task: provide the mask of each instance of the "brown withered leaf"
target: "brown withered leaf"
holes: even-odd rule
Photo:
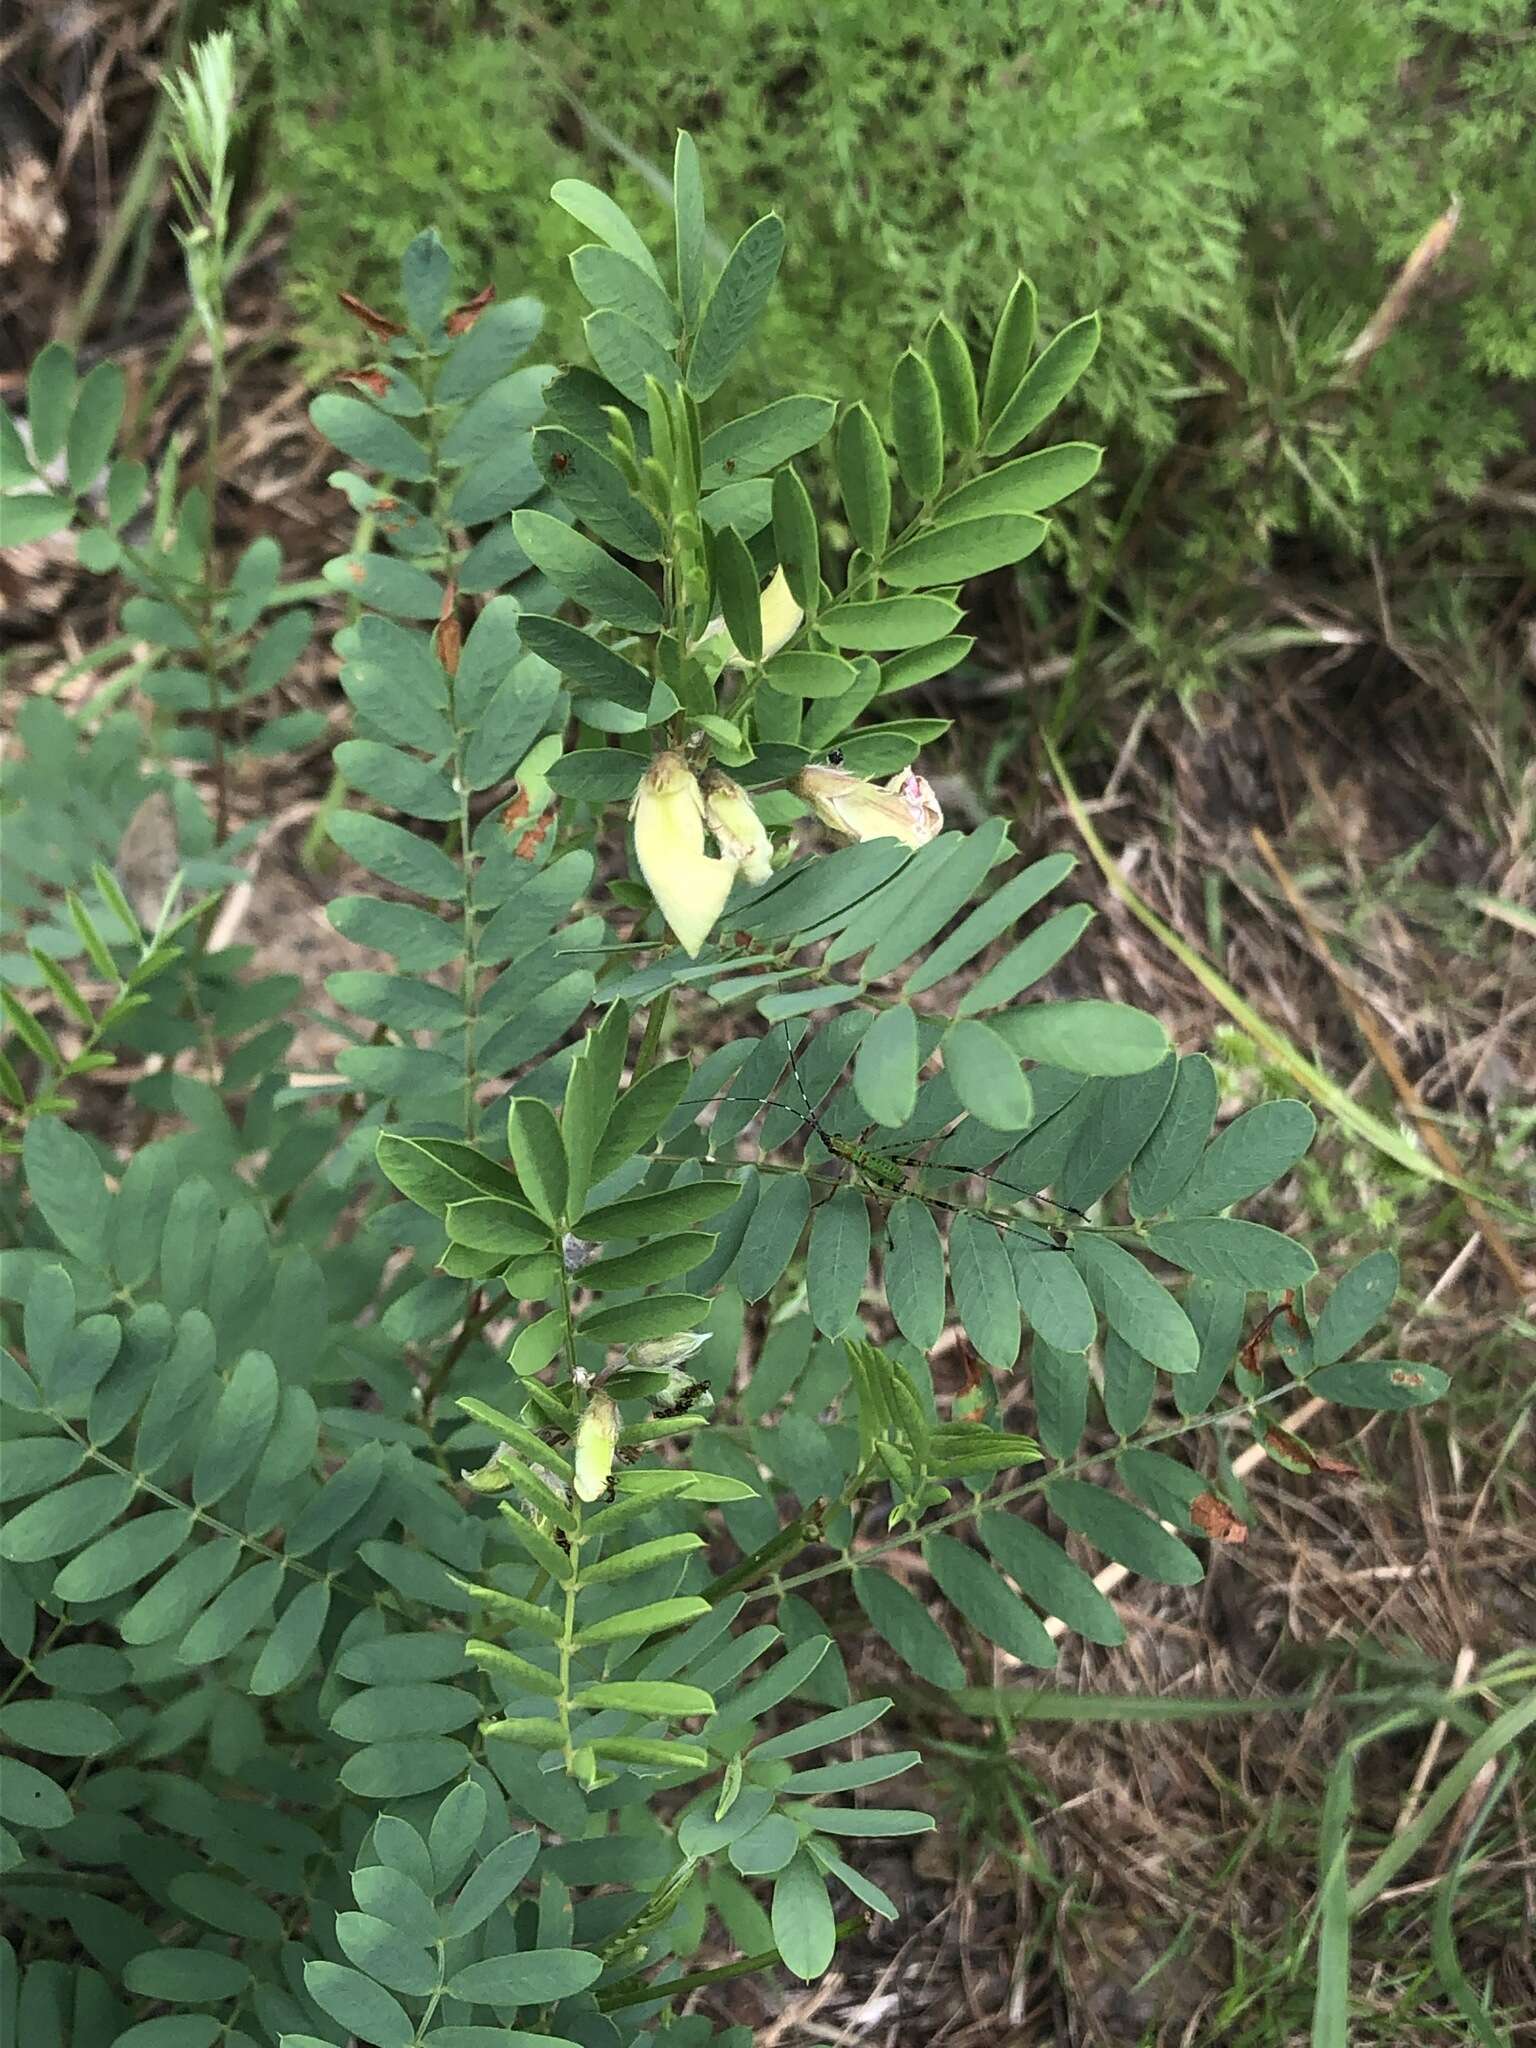
[[[1315,1453],[1315,1469],[1324,1474],[1343,1477],[1359,1477],[1359,1468],[1348,1461],[1325,1451]]]
[[[461,305],[448,315],[444,323],[446,333],[451,336],[461,335],[473,327],[481,314],[495,297],[495,284],[488,284],[475,297]]]
[[[438,620],[433,633],[434,649],[438,659],[449,676],[457,676],[463,642],[463,634],[457,608],[457,587],[455,579],[450,578],[444,592]]]
[[[1286,1470],[1299,1474],[1309,1473],[1313,1468],[1310,1454],[1302,1441],[1280,1428],[1271,1426],[1263,1434],[1262,1443],[1267,1456]]]
[[[1294,1290],[1287,1290],[1284,1300],[1268,1312],[1245,1340],[1241,1349],[1239,1361],[1244,1370],[1257,1377],[1262,1376],[1262,1363],[1259,1355],[1276,1322],[1283,1316],[1287,1317],[1298,1332],[1304,1331],[1304,1325],[1294,1306]]]
[[[402,324],[394,321],[379,313],[349,291],[338,291],[337,296],[340,303],[345,310],[382,338],[392,339],[404,336],[408,329]]]
[[[523,860],[532,860],[546,839],[554,821],[554,813],[552,808],[520,837],[515,851],[516,857]]]
[[[1316,1472],[1338,1476],[1358,1477],[1358,1467],[1325,1451],[1316,1450],[1298,1436],[1273,1424],[1264,1433],[1264,1448],[1275,1460],[1293,1471]]]
[[[152,928],[181,865],[178,828],[170,800],[163,790],[155,790],[137,806],[126,825],[114,864],[119,880],[136,915],[147,928]]]
[[[1214,1541],[1236,1545],[1245,1544],[1249,1530],[1227,1504],[1214,1494],[1202,1493],[1190,1502],[1190,1514],[1197,1527]]]
[[[551,806],[522,833],[514,850],[517,858],[525,860],[533,859],[547,837],[555,819],[555,807]],[[529,816],[530,802],[526,791],[519,787],[503,808],[499,820],[502,830],[510,834],[518,829]]]
[[[344,371],[337,373],[336,381],[364,388],[380,398],[386,397],[390,389],[389,380],[381,370]]]
[[[959,1360],[962,1376],[961,1384],[952,1401],[952,1417],[958,1421],[984,1420],[987,1407],[987,1384],[986,1375],[976,1354],[968,1346],[960,1345]]]

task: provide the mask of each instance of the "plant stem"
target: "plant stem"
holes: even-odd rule
[[[656,1063],[667,1024],[671,990],[663,990],[653,1001],[648,1011],[645,1029],[635,1062],[633,1079],[636,1083],[646,1075]]]
[[[471,1282],[466,1301],[464,1321],[452,1344],[434,1369],[423,1391],[422,1399],[424,1419],[430,1420],[434,1406],[453,1369],[475,1336],[496,1314],[496,1305],[480,1306],[480,1291],[478,1286]]]
[[[576,1630],[575,1615],[580,1569],[580,1554],[583,1539],[580,1528],[580,1505],[573,1496],[572,1507],[578,1525],[568,1533],[570,1571],[564,1585],[564,1602],[561,1639],[558,1644],[560,1693],[557,1702],[558,1717],[562,1733],[563,1754],[568,1773],[574,1776],[575,1748],[571,1734],[571,1673]]]
[[[642,1983],[639,1978],[626,1979],[597,1994],[599,2007],[604,2013],[681,1996],[692,1991],[779,1966],[781,1959],[776,1949],[737,1959],[729,1964],[694,1971],[670,1980]],[[835,1935],[839,1941],[867,1925],[863,1916],[845,1917],[835,1925]]]

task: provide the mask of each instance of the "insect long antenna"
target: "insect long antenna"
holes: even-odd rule
[[[799,1068],[793,1041],[785,1021],[783,1028],[789,1064],[808,1117],[814,1124],[816,1120],[816,1112],[807,1093]]]
[[[785,1020],[783,1027],[791,1072],[805,1108],[807,1121],[822,1141],[830,1146],[829,1137],[808,1094],[799,1068],[794,1043]]]

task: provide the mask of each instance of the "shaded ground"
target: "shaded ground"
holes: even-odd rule
[[[1022,1688],[1012,1727],[962,1716],[937,1694],[914,1695],[849,1620],[843,1639],[860,1690],[897,1692],[904,1737],[928,1752],[941,1834],[869,1870],[904,1909],[900,1923],[843,1945],[832,1975],[803,1991],[772,1975],[707,1994],[772,2044],[1253,2043],[1304,2042],[1309,2025],[1317,1815],[1330,1766],[1370,1722],[1373,1686],[1471,1681],[1497,1658],[1536,1642],[1536,1511],[1527,1426],[1534,1326],[1467,1208],[1327,1121],[1291,1208],[1264,1219],[1308,1237],[1331,1272],[1382,1243],[1401,1256],[1409,1314],[1394,1346],[1454,1373],[1444,1408],[1359,1429],[1339,1410],[1312,1424],[1309,1441],[1356,1466],[1355,1477],[1293,1476],[1268,1463],[1248,1477],[1256,1524],[1245,1547],[1216,1554],[1206,1584],[1185,1593],[1130,1582],[1116,1591],[1128,1642],[1111,1652],[1070,1639],[1048,1689],[995,1652],[995,1682]],[[1536,851],[1530,590],[1498,555],[1497,518],[1533,504],[1529,466],[1464,514],[1490,521],[1499,603],[1476,614],[1434,600],[1435,545],[1358,574],[1321,561],[1244,594],[1251,614],[1291,644],[1232,664],[1225,689],[1185,712],[1105,624],[1078,679],[1094,715],[1067,758],[1092,820],[1132,887],[1289,1040],[1380,1115],[1403,1116],[1384,1042],[1461,1164],[1526,1215],[1496,1219],[1517,1266],[1536,1270]],[[93,62],[72,41],[57,59],[56,100],[22,106],[0,216],[26,266],[0,297],[4,397],[15,400],[18,368],[89,287],[91,250],[122,192],[149,103],[148,37],[174,10],[97,6]],[[275,228],[240,281],[221,528],[231,548],[274,531],[296,575],[311,575],[347,538],[285,349]],[[298,974],[314,1012],[294,1048],[300,1071],[326,1072],[339,1039],[326,1020],[325,974],[364,963],[322,914],[356,879],[305,844],[329,781],[320,744],[236,788],[237,816],[263,825],[258,884],[231,939],[256,946],[258,966]],[[1009,809],[1025,853],[1080,843],[1034,736],[1063,673],[1058,636],[1015,637],[997,622],[982,682],[933,688],[925,706],[958,720],[942,770],[946,806]],[[1086,854],[1076,881],[1103,913],[1062,985],[1155,1009],[1182,1047],[1215,1046],[1230,1094],[1250,1100],[1279,1077],[1221,1005],[1116,898]],[[1471,2040],[1422,1979],[1433,1890],[1472,1824],[1479,1785],[1360,1929],[1361,2041]],[[1462,1967],[1507,2013],[1535,2013],[1533,1786],[1518,1779],[1486,1827],[1456,1916]],[[35,688],[114,630],[105,588],[48,543],[0,569],[15,680]],[[88,346],[111,346],[145,393],[187,313],[160,233],[146,247],[147,289],[103,313]],[[1421,1806],[1440,1745],[1420,1735],[1370,1744],[1358,1763],[1359,1844],[1375,1848]],[[340,723],[344,708],[321,640],[283,692]],[[196,346],[142,427],[147,446],[177,431],[199,378]],[[1219,1700],[1243,1711],[1150,1721],[1127,1701]],[[65,699],[84,711],[101,679],[87,671]]]

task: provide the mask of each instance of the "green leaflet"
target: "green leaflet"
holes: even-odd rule
[[[845,413],[839,427],[836,448],[837,477],[846,515],[857,544],[877,563],[882,557],[889,534],[891,507],[891,488],[888,462],[883,444],[867,407],[857,403]]]
[[[1316,1262],[1305,1246],[1265,1226],[1234,1218],[1211,1217],[1151,1225],[1146,1232],[1147,1245],[1159,1256],[1203,1279],[1241,1286],[1250,1291],[1278,1292],[1303,1286],[1317,1273]]]
[[[1199,1342],[1184,1310],[1131,1253],[1111,1239],[1080,1234],[1073,1239],[1071,1254],[1091,1295],[1107,1321],[1137,1353],[1171,1374],[1192,1372],[1199,1360]]]
[[[1316,1119],[1309,1107],[1298,1101],[1288,1100],[1262,1104],[1240,1115],[1218,1135],[1194,1166],[1188,1178],[1165,1206],[1177,1216],[1209,1216],[1266,1187],[1288,1170],[1307,1150],[1316,1131]]]
[[[1082,376],[1096,353],[1101,333],[1097,314],[1092,314],[1064,328],[1033,363],[1014,392],[1001,407],[983,445],[989,457],[1006,454],[1051,413]]]
[[[1213,1067],[1205,1056],[1196,1053],[1178,1060],[1172,1091],[1154,1129],[1136,1156],[1129,1190],[1131,1211],[1138,1220],[1161,1214],[1184,1184],[1199,1158],[1214,1122],[1218,1103],[1218,1087]]]
[[[1052,1510],[1105,1554],[1143,1576],[1174,1585],[1196,1584],[1204,1575],[1199,1559],[1183,1544],[1123,1498],[1080,1480],[1057,1480],[1047,1487],[1047,1498]]]
[[[777,400],[765,407],[714,430],[704,438],[702,484],[709,490],[767,474],[780,464],[818,442],[832,425],[836,409],[834,400],[802,394]]]
[[[933,526],[890,549],[881,566],[884,579],[900,590],[957,583],[1016,564],[1035,552],[1045,539],[1047,523],[1030,513],[990,513]]]
[[[862,1191],[844,1185],[814,1211],[807,1261],[806,1276],[811,1316],[818,1330],[830,1338],[841,1334],[855,1319],[868,1270],[871,1240],[868,1210]],[[794,1211],[786,1210],[785,1235]]]
[[[811,1856],[798,1854],[777,1877],[773,1886],[771,1919],[775,1945],[788,1970],[806,1982],[821,1976],[830,1964],[836,1947],[835,1918],[824,1880]]]
[[[914,498],[924,502],[936,494],[942,481],[944,458],[944,424],[938,385],[926,361],[910,348],[897,361],[893,369],[890,394],[892,437],[901,478]],[[886,565],[888,571],[902,561],[905,543],[894,550]],[[936,575],[915,580],[937,582],[951,580]],[[901,581],[900,576],[888,575],[888,580]]]
[[[1096,1001],[1035,1003],[1016,1010],[994,1021],[994,1026],[1019,1056],[1046,1062],[1085,1075],[1129,1075],[1157,1065],[1169,1052],[1167,1033],[1157,1019],[1123,1005]]]
[[[309,416],[317,431],[347,455],[401,481],[422,481],[430,475],[427,453],[418,439],[405,426],[365,399],[347,394],[325,393],[310,402]]]
[[[961,1019],[947,1032],[944,1043],[945,1070],[961,1103],[973,1114],[1001,1130],[1021,1130],[1027,1127],[1032,1117],[1032,1094],[1016,1057],[1003,1038],[987,1026],[973,1019]]]
[[[880,1569],[868,1566],[854,1573],[854,1588],[858,1601],[874,1629],[918,1676],[945,1690],[965,1684],[965,1673],[946,1635],[913,1593]]]
[[[989,426],[995,422],[1022,382],[1033,352],[1037,326],[1037,301],[1033,282],[1021,273],[1016,279],[1003,306],[993,338],[982,396],[982,421]]]
[[[649,587],[600,548],[548,514],[525,509],[513,514],[513,531],[530,558],[564,594],[610,625],[646,632],[657,630],[662,619],[659,602]]]
[[[781,1276],[794,1253],[811,1210],[810,1186],[802,1176],[773,1176],[761,1192],[744,1237],[737,1263],[737,1283],[748,1301],[760,1300]]]
[[[1076,1454],[1086,1422],[1089,1375],[1086,1357],[1060,1350],[1037,1335],[1031,1350],[1030,1375],[1039,1439],[1052,1457],[1064,1463]]]
[[[1396,1294],[1399,1278],[1398,1262],[1393,1252],[1382,1250],[1366,1256],[1339,1280],[1324,1305],[1313,1332],[1313,1359],[1316,1366],[1331,1365],[1367,1336]]]
[[[1086,1212],[1117,1182],[1153,1134],[1165,1110],[1175,1083],[1176,1063],[1171,1054],[1157,1066],[1139,1073],[1090,1080],[1076,1108],[1081,1122],[1054,1184],[1059,1200]]]
[[[704,305],[697,334],[689,354],[686,377],[688,391],[695,399],[704,400],[716,391],[750,337],[764,309],[779,268],[785,239],[783,222],[771,214],[754,223],[735,246]]]
[[[1045,1531],[1019,1514],[994,1512],[978,1517],[978,1533],[999,1564],[1047,1616],[1056,1616],[1089,1641],[1112,1646],[1124,1641],[1124,1630],[1114,1610],[1089,1577]]]
[[[1375,1359],[1329,1365],[1309,1375],[1307,1382],[1309,1391],[1347,1407],[1391,1411],[1401,1411],[1427,1405],[1441,1398],[1449,1387],[1449,1375],[1435,1366],[1396,1359]]]
[[[688,133],[680,132],[675,146],[673,173],[673,200],[677,288],[683,320],[691,329],[696,323],[703,297],[708,240],[705,199],[697,149]]]
[[[887,1218],[887,1248],[883,1265],[885,1292],[893,1315],[904,1336],[921,1350],[928,1351],[938,1342],[944,1324],[945,1272],[943,1242],[931,1211],[923,1201],[907,1197],[892,1205]]]
[[[1037,1617],[1013,1592],[979,1552],[939,1532],[924,1539],[923,1556],[940,1590],[984,1637],[1028,1665],[1049,1669],[1056,1661],[1056,1646]]]
[[[1064,1353],[1085,1352],[1097,1333],[1097,1316],[1090,1293],[1071,1259],[1045,1250],[1036,1250],[1013,1235],[1006,1239],[1019,1305],[1028,1324],[1045,1343]]]
[[[949,1268],[956,1310],[974,1347],[988,1364],[1003,1370],[1012,1368],[1018,1358],[1021,1335],[1019,1304],[1012,1268],[1002,1236],[994,1226],[970,1214],[953,1217],[949,1237]]]
[[[946,495],[937,509],[946,520],[988,512],[1041,512],[1084,486],[1098,473],[1104,451],[1088,443],[1071,442],[1041,449],[990,470]]]
[[[874,1121],[892,1128],[904,1124],[916,1108],[919,1055],[917,1020],[912,1010],[902,1003],[880,1012],[861,1040],[854,1061],[854,1086],[861,1102]]]

